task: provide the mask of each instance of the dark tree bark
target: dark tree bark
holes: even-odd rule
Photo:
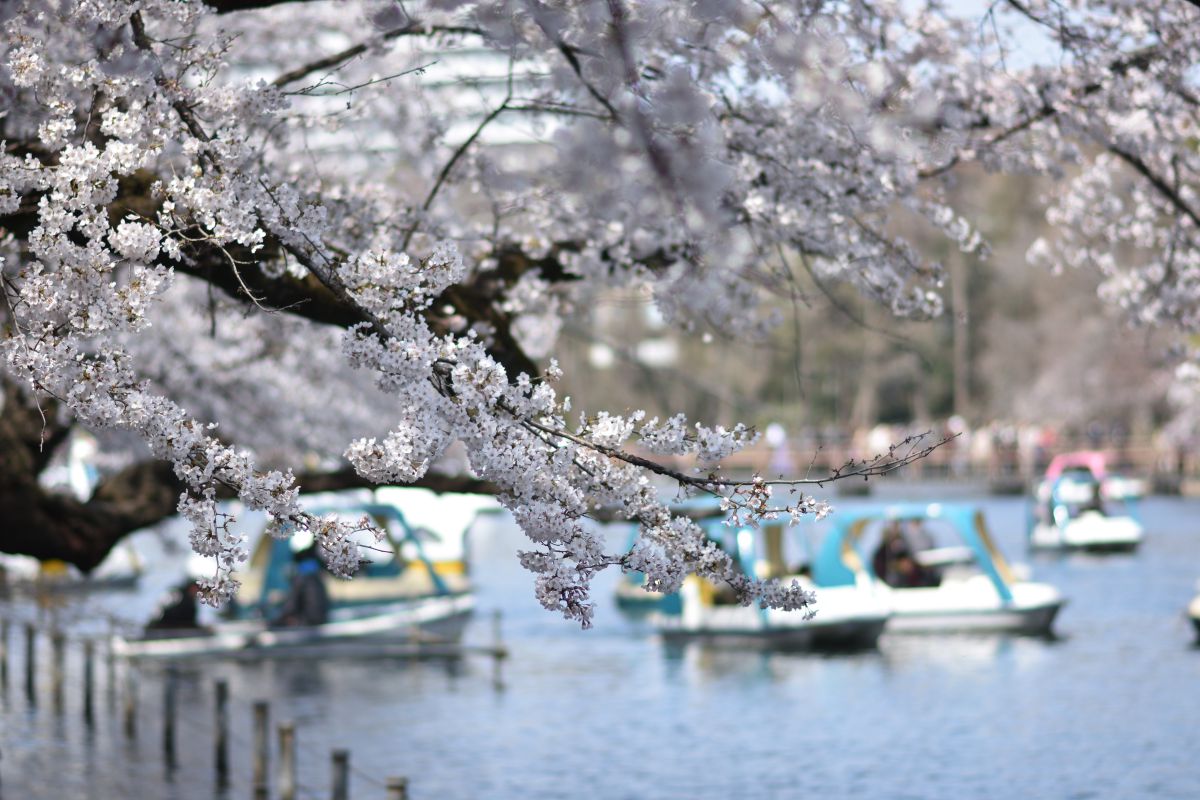
[[[87,502],[42,487],[37,479],[72,428],[57,421],[58,410],[51,400],[40,404],[9,382],[2,382],[4,403],[0,418],[0,552],[65,561],[88,573],[101,563],[115,545],[128,534],[174,516],[183,485],[166,462],[151,460],[140,461],[101,480]],[[298,475],[297,481],[306,493],[374,486],[347,467],[333,471]],[[496,493],[496,486],[472,477],[429,474],[415,485],[438,492]]]
[[[161,462],[138,463],[105,479],[87,502],[43,488],[37,479],[71,429],[58,419],[59,408],[49,399],[39,403],[10,382],[3,382],[4,406],[0,421],[0,551],[28,555],[44,560],[57,558],[89,571],[99,564],[122,536],[173,514],[180,490],[169,466]]]
[[[91,499],[83,503],[73,497],[48,491],[33,481],[10,475],[0,476],[0,516],[4,521],[0,551],[32,556],[41,560],[56,559],[73,564],[88,573],[101,563],[116,543],[129,533],[157,522],[175,513],[179,492],[173,491],[174,477],[168,464],[154,461],[136,464],[105,480]]]

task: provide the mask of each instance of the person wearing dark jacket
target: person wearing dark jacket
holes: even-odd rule
[[[937,586],[939,582],[937,574],[920,564],[909,543],[902,532],[898,522],[893,521],[885,528],[881,541],[872,558],[872,568],[878,578],[888,585],[897,588],[917,588]]]
[[[317,555],[316,547],[309,547],[296,554],[294,572],[285,602],[273,624],[277,626],[314,626],[326,623],[329,615],[329,596],[322,577],[323,567]]]
[[[195,580],[188,580],[177,588],[173,593],[168,603],[162,607],[156,618],[147,624],[148,630],[173,630],[194,629],[199,627],[197,599],[200,587]]]

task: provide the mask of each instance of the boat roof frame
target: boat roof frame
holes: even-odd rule
[[[876,504],[839,510],[831,516],[832,526],[822,539],[813,564],[813,577],[818,586],[855,585],[860,573],[872,574],[870,563],[858,554],[856,547],[864,530],[872,522],[915,520],[942,520],[948,522],[971,551],[976,564],[989,579],[1004,603],[1011,602],[1013,598],[1011,587],[1015,580],[1007,561],[997,548],[987,528],[982,507],[967,503],[932,503],[904,502],[893,504]]]

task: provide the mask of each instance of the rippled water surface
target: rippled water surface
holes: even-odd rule
[[[0,709],[0,798],[213,798],[212,681],[219,676],[230,681],[234,738],[232,797],[249,797],[250,703],[269,698],[274,720],[294,719],[299,733],[301,798],[329,796],[329,751],[340,746],[352,751],[351,799],[383,797],[385,776],[408,775],[412,798],[791,798],[1200,798],[1196,734],[1200,723],[1200,653],[1182,613],[1200,576],[1200,500],[1155,499],[1141,507],[1149,538],[1136,555],[1027,558],[1023,546],[1024,504],[1020,499],[985,500],[990,525],[1009,557],[1030,562],[1035,578],[1056,584],[1071,601],[1056,623],[1059,640],[979,636],[883,638],[877,652],[827,657],[664,649],[651,633],[621,617],[610,602],[613,574],[595,587],[602,604],[595,629],[585,632],[542,611],[532,599],[531,582],[511,557],[520,535],[498,520],[475,529],[473,545],[481,613],[468,635],[474,641],[490,640],[489,610],[503,609],[505,640],[513,655],[503,666],[503,690],[493,688],[491,662],[315,661],[182,665],[179,767],[168,778],[160,753],[161,674],[149,667],[137,676],[141,700],[137,740],[127,743],[106,697],[104,664],[100,664],[95,732],[80,724],[78,652],[69,650],[66,707],[56,715],[44,677],[36,709],[25,700],[20,676],[21,643],[15,630],[10,640],[10,681]],[[131,614],[150,607],[160,588],[178,575],[164,572],[136,595],[94,597],[87,612],[106,604]],[[23,619],[30,609],[9,607],[8,616]]]

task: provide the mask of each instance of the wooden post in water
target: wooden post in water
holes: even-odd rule
[[[32,623],[27,623],[25,627],[25,683],[27,700],[30,706],[36,705],[36,629]]]
[[[267,800],[269,790],[268,775],[269,753],[269,705],[265,702],[256,702],[253,707],[254,734],[253,773],[252,779],[254,800]]]
[[[332,800],[348,800],[349,778],[349,753],[346,749],[332,750],[332,791],[331,796]]]
[[[7,695],[8,681],[8,657],[9,623],[8,619],[0,619],[0,693]]]
[[[224,680],[218,680],[215,685],[215,764],[217,789],[222,790],[227,788],[229,784],[228,741],[228,683]]]
[[[497,608],[493,613],[492,625],[493,641],[493,687],[498,690],[503,688],[503,682],[501,670],[501,666],[504,655],[504,651],[501,632],[501,626],[502,612]]]
[[[110,714],[115,707],[117,687],[116,680],[116,658],[113,646],[113,637],[110,635],[108,642],[106,654],[106,693],[108,706]]]
[[[175,736],[178,675],[176,666],[168,666],[164,675],[163,698],[163,716],[162,741],[165,764],[168,770],[173,770],[176,766],[176,734]]]
[[[52,635],[52,695],[54,708],[57,713],[62,713],[64,705],[64,695],[65,671],[64,667],[65,657],[65,639],[61,631],[55,631]]]
[[[392,777],[387,779],[386,789],[387,791],[387,800],[408,800],[408,780],[404,777]]]
[[[83,717],[85,725],[90,728],[94,725],[94,642],[89,638],[83,642],[83,673]]]
[[[125,672],[125,683],[123,699],[123,728],[126,738],[131,739],[136,738],[137,704],[137,687],[132,663],[127,662]]]
[[[290,722],[279,724],[278,731],[279,757],[278,775],[279,785],[279,800],[296,800],[295,726]]]

